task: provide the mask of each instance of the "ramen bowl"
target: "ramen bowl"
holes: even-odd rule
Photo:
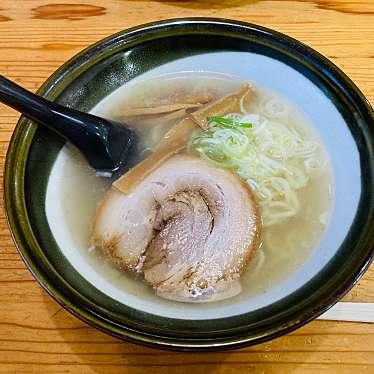
[[[335,187],[335,196],[330,221],[320,241],[308,258],[284,280],[254,297],[236,299],[232,302],[199,304],[161,304],[117,287],[94,270],[74,248],[73,242],[66,252],[58,238],[71,227],[62,209],[55,214],[58,225],[53,225],[48,219],[46,199],[49,178],[64,141],[57,136],[24,117],[19,120],[7,154],[5,176],[5,202],[9,225],[17,248],[26,265],[43,288],[57,301],[77,317],[100,330],[124,340],[154,347],[175,350],[220,350],[257,344],[280,336],[301,326],[322,314],[351,289],[369,266],[373,257],[374,235],[374,147],[373,112],[368,102],[351,80],[327,59],[307,46],[283,34],[255,25],[226,20],[197,18],[172,20],[153,23],[126,30],[96,43],[69,60],[44,83],[37,93],[61,104],[88,112],[100,101],[119,87],[133,80],[182,71],[210,71],[238,76],[245,80],[253,80],[280,93],[291,101],[308,119],[322,140],[330,157]],[[55,184],[68,182],[68,176]]]

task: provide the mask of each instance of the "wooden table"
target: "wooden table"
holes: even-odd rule
[[[7,228],[1,199],[0,226],[0,373],[191,373],[333,373],[374,373],[374,324],[316,321],[288,335],[265,344],[230,352],[202,354],[168,353],[124,343],[97,331],[81,322],[67,312],[43,292],[24,265],[16,251]],[[346,72],[361,89],[370,101],[374,103],[374,0],[289,0],[199,0],[193,1],[119,0],[98,1],[82,0],[82,5],[75,1],[0,0],[0,72],[31,90],[36,90],[47,77],[66,60],[90,44],[117,31],[146,22],[182,16],[205,16],[229,18],[261,24],[290,35],[308,44],[329,58]],[[0,173],[1,178],[8,143],[18,118],[17,112],[0,105]],[[373,265],[358,285],[345,297],[346,301],[374,302],[374,269]]]

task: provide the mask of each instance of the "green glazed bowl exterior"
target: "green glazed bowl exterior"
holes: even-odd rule
[[[260,343],[294,330],[321,314],[336,302],[358,281],[373,260],[374,236],[374,117],[372,108],[356,86],[331,62],[304,44],[277,32],[255,25],[226,20],[194,18],[170,20],[144,25],[115,34],[89,47],[68,61],[51,76],[38,91],[40,95],[86,112],[109,93],[134,77],[152,68],[180,57],[213,51],[254,51],[280,60],[293,67],[329,94],[347,123],[359,149],[361,168],[361,198],[354,222],[333,259],[312,279],[292,294],[262,309],[232,317],[201,321],[172,319],[150,314],[119,303],[102,293],[84,279],[64,258],[50,232],[45,211],[45,192],[49,174],[54,161],[63,144],[61,139],[24,117],[20,118],[12,138],[7,155],[4,181],[5,203],[10,229],[19,252],[30,271],[46,291],[74,315],[100,330],[122,339],[154,347],[176,350],[220,350]]]

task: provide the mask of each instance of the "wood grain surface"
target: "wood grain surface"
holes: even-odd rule
[[[245,349],[222,353],[200,354],[171,353],[158,351],[124,343],[97,331],[74,318],[43,292],[26,268],[16,251],[6,225],[3,203],[1,198],[0,215],[0,373],[191,373],[320,373],[374,373],[374,324],[316,321],[288,335],[268,343]],[[47,77],[66,60],[90,44],[117,31],[146,22],[176,17],[193,16],[205,16],[229,18],[261,24],[287,34],[308,44],[328,57],[348,74],[373,104],[374,100],[374,0],[289,0],[228,0],[170,1],[142,0],[74,1],[0,0],[0,72],[31,90],[36,90]],[[19,114],[0,104],[0,177],[3,178],[3,168],[7,147]],[[356,287],[345,297],[345,301],[374,302],[374,270],[373,265]]]

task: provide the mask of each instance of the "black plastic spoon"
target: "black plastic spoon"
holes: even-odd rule
[[[30,92],[0,75],[0,101],[22,113],[31,119],[38,123],[46,126],[60,135],[75,145],[82,153],[93,168],[104,175],[109,173],[114,177],[118,176],[126,167],[126,161],[135,139],[135,135],[133,131],[126,127],[126,125],[114,122],[89,114],[68,108],[47,100]]]

